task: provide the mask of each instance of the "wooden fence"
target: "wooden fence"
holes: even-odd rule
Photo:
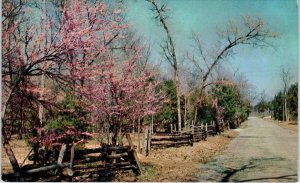
[[[227,129],[231,129],[230,128],[228,121],[220,121],[219,124],[220,128],[220,132],[224,132],[226,128]]]
[[[84,181],[86,180],[79,180],[85,175],[91,173],[91,174],[96,173],[99,175],[99,173],[103,176],[107,176],[120,171],[124,171],[131,170],[138,176],[141,172],[141,168],[136,156],[135,150],[129,146],[125,146],[115,147],[107,146],[109,147],[104,147],[96,149],[88,149],[89,153],[85,150],[80,154],[89,155],[84,157],[78,154],[78,156],[81,160],[77,160],[73,168],[73,174],[68,175],[73,177],[77,180]],[[96,153],[100,153],[100,156],[93,156],[91,155]]]
[[[205,131],[206,131],[208,136],[213,136],[218,134],[216,133],[220,133],[225,131],[225,129],[230,129],[230,125],[228,121],[221,121],[218,123],[219,127],[219,131],[218,131],[216,122],[212,121],[210,123],[205,125]]]
[[[202,140],[206,140],[207,136],[207,133],[205,129],[205,127],[203,124],[200,126],[193,126],[191,127],[192,131],[191,129],[193,136],[193,142],[198,142]]]
[[[193,146],[193,135],[191,132],[181,133],[157,133],[151,134],[150,130],[146,130],[145,137],[144,145],[143,148],[144,154],[149,155],[151,151],[151,149],[159,149],[171,147],[191,146]]]
[[[206,123],[206,131],[208,136],[213,136],[217,134],[215,126],[215,122],[213,120],[208,126]]]
[[[200,126],[196,126],[192,124],[191,129],[191,130],[183,133],[177,132],[176,131],[176,126],[174,125],[170,125],[171,129],[171,133],[154,133],[152,134],[150,130],[146,130],[145,135],[145,139],[143,147],[143,152],[146,156],[150,155],[151,149],[158,149],[172,147],[178,147],[187,145],[192,146],[194,142],[198,142],[202,140],[206,140],[208,136],[212,136],[217,135],[216,123],[213,121],[209,122],[211,123],[201,124]],[[226,131],[224,130],[226,129],[230,129],[229,126],[229,122],[227,121],[220,121],[219,124],[219,133]]]
[[[26,166],[22,168],[21,172],[17,172],[10,174],[3,175],[3,180],[12,181],[20,180],[23,181],[32,181],[32,179],[37,179],[41,175],[48,174],[42,178],[51,177],[48,173],[53,170],[57,173],[61,174],[64,177],[68,177],[68,181],[76,180],[77,181],[85,181],[86,175],[99,176],[105,176],[113,174],[120,171],[124,171],[131,170],[138,176],[141,172],[141,167],[137,157],[137,155],[130,137],[128,133],[126,135],[127,140],[128,138],[129,146],[105,146],[92,149],[75,150],[75,146],[71,147],[70,151],[66,151],[66,145],[63,145],[61,149],[56,163],[51,165],[29,168],[33,166]],[[49,181],[57,181],[53,179],[49,178]],[[71,156],[67,156],[69,152]],[[27,178],[31,176],[31,179]]]

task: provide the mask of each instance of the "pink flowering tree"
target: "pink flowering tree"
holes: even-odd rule
[[[111,45],[124,39],[124,31],[128,27],[122,23],[121,13],[120,9],[112,10],[103,2],[90,3],[89,1],[69,0],[64,3],[61,13],[61,22],[54,21],[51,17],[51,12],[45,17],[42,11],[40,20],[25,20],[21,18],[29,14],[29,10],[25,7],[26,1],[19,1],[20,5],[7,1],[3,2],[2,21],[2,90],[2,109],[1,118],[3,123],[2,138],[4,147],[15,171],[19,170],[19,166],[9,145],[7,135],[11,124],[7,123],[9,114],[12,110],[13,105],[22,99],[35,113],[40,103],[48,109],[56,105],[55,93],[48,87],[40,87],[39,78],[44,74],[47,81],[51,80],[58,84],[62,84],[67,88],[71,88],[74,93],[86,103],[87,111],[98,120],[109,116],[109,121],[119,127],[125,116],[129,117],[133,115],[134,107],[143,109],[138,114],[143,116],[156,111],[154,89],[156,84],[148,79],[153,77],[148,71],[136,76],[134,72],[136,55],[121,64],[122,58],[112,54]],[[46,138],[44,144],[55,141],[56,135],[49,135],[52,139]],[[76,129],[70,128],[67,135],[77,134]],[[99,102],[108,108],[104,110],[95,102]],[[89,122],[88,119],[80,119],[84,122]],[[88,101],[94,98],[95,103]],[[107,101],[104,97],[110,97]],[[37,124],[33,120],[32,125]]]
[[[91,118],[97,123],[103,122],[108,123],[110,128],[113,133],[112,144],[117,145],[117,138],[122,127],[127,126],[126,120],[139,117],[141,118],[156,113],[159,109],[164,99],[161,93],[157,89],[157,83],[155,80],[153,72],[146,69],[141,72],[137,72],[136,66],[137,67],[140,51],[137,50],[134,55],[133,55],[127,59],[120,62],[120,58],[111,57],[99,64],[89,67],[82,68],[77,74],[80,76],[84,75],[85,79],[85,84],[80,88],[79,92],[80,94],[89,106],[87,110],[92,114]]]
[[[114,10],[109,13],[105,11],[105,5],[100,6],[95,9],[83,6],[86,4],[75,3],[71,3],[69,7],[64,9],[62,18],[63,22],[62,36],[68,50],[72,50],[68,54],[70,59],[67,63],[69,68],[69,74],[73,81],[75,94],[79,96],[86,105],[86,109],[90,114],[89,118],[82,120],[94,123],[104,122],[109,124],[110,129],[113,133],[112,144],[117,145],[117,138],[122,127],[124,127],[124,122],[137,116],[142,118],[157,111],[163,98],[157,90],[157,84],[153,72],[146,68],[138,72],[138,63],[142,49],[137,47],[129,48],[127,45],[123,46],[121,51],[113,52],[111,48],[111,42],[120,43],[126,38],[124,32],[127,28],[127,25],[122,25],[120,16],[121,10]],[[76,10],[76,14],[72,13],[68,9]],[[70,34],[71,29],[75,34]],[[101,16],[106,18],[96,18]]]

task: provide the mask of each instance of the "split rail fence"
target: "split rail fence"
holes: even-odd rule
[[[171,147],[191,146],[193,146],[193,134],[189,132],[185,133],[157,133],[151,134],[151,130],[147,130],[145,134],[145,139],[143,148],[144,154],[149,155],[150,155],[152,149],[161,149]]]
[[[62,145],[58,158],[56,163],[44,166],[44,165],[39,166],[41,167],[29,168],[33,166],[23,167],[20,172],[3,175],[2,179],[9,181],[30,181],[37,178],[41,175],[48,175],[45,177],[49,177],[49,181],[56,181],[51,179],[51,175],[50,175],[46,174],[52,171],[56,175],[58,174],[64,177],[68,177],[68,181],[85,181],[86,175],[91,176],[108,176],[120,171],[125,171],[132,170],[135,175],[141,175],[141,167],[136,154],[135,148],[128,133],[126,134],[129,144],[128,146],[105,146],[97,148],[91,149],[75,150],[75,144],[71,147],[70,151],[66,151],[66,144]]]
[[[193,143],[203,141],[201,140],[206,140],[208,136],[213,136],[217,134],[219,132],[219,133],[224,132],[225,128],[229,128],[229,123],[223,121],[219,122],[219,131],[218,131],[216,127],[216,123],[212,121],[212,122],[204,124],[202,124],[199,126],[192,125],[191,130],[182,133],[178,132],[176,132],[176,130],[175,126],[171,125],[171,133],[152,133],[151,130],[146,129],[145,135],[145,139],[143,147],[143,152],[146,156],[150,155],[152,149],[159,149],[171,147],[192,146],[193,146]]]

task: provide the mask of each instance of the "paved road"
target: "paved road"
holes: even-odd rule
[[[229,181],[236,182],[252,181],[259,182],[265,181],[278,182],[282,181],[287,182],[291,181],[293,182],[297,181],[297,133],[280,127],[277,125],[258,118],[250,118],[248,121],[248,126],[243,129],[236,129],[240,131],[240,135],[230,142],[227,150],[222,154],[216,157],[210,162],[199,166],[201,174],[198,178],[198,181],[212,181],[225,182]]]

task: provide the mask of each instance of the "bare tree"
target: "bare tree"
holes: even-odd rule
[[[183,117],[184,129],[187,130],[190,125],[188,118],[189,107],[190,101],[190,96],[194,89],[195,89],[194,87],[196,82],[195,79],[191,73],[191,68],[188,67],[184,65],[181,65],[180,68],[180,80],[185,82],[182,82],[181,85],[181,93],[184,97],[184,112]]]
[[[228,23],[227,27],[225,29],[218,32],[219,40],[216,48],[204,48],[204,47],[200,38],[197,34],[193,34],[193,39],[195,44],[194,48],[197,50],[198,54],[197,56],[193,55],[187,58],[192,61],[198,70],[200,83],[199,82],[200,94],[199,106],[203,105],[202,104],[202,100],[203,94],[207,86],[210,86],[216,82],[212,80],[209,80],[211,75],[213,71],[220,62],[220,61],[224,60],[233,54],[233,48],[240,45],[248,45],[253,47],[257,47],[272,46],[268,39],[270,39],[278,37],[278,33],[270,31],[266,26],[266,24],[260,19],[254,19],[248,16],[244,16],[241,24],[236,24],[232,21]]]
[[[152,10],[155,14],[155,19],[159,21],[161,24],[166,34],[167,38],[164,45],[161,46],[164,55],[166,59],[170,64],[172,67],[174,71],[174,78],[176,87],[177,103],[178,124],[178,130],[181,131],[182,126],[180,102],[180,94],[181,96],[180,89],[179,71],[178,66],[178,60],[176,55],[175,46],[167,21],[167,17],[166,13],[167,9],[167,5],[166,4],[160,5],[154,0],[145,0],[149,2],[150,2],[152,6]]]
[[[283,84],[283,121],[289,121],[289,114],[287,104],[288,106],[287,101],[287,91],[292,77],[290,71],[290,69],[286,67],[283,67],[282,65],[281,70],[281,77]]]

